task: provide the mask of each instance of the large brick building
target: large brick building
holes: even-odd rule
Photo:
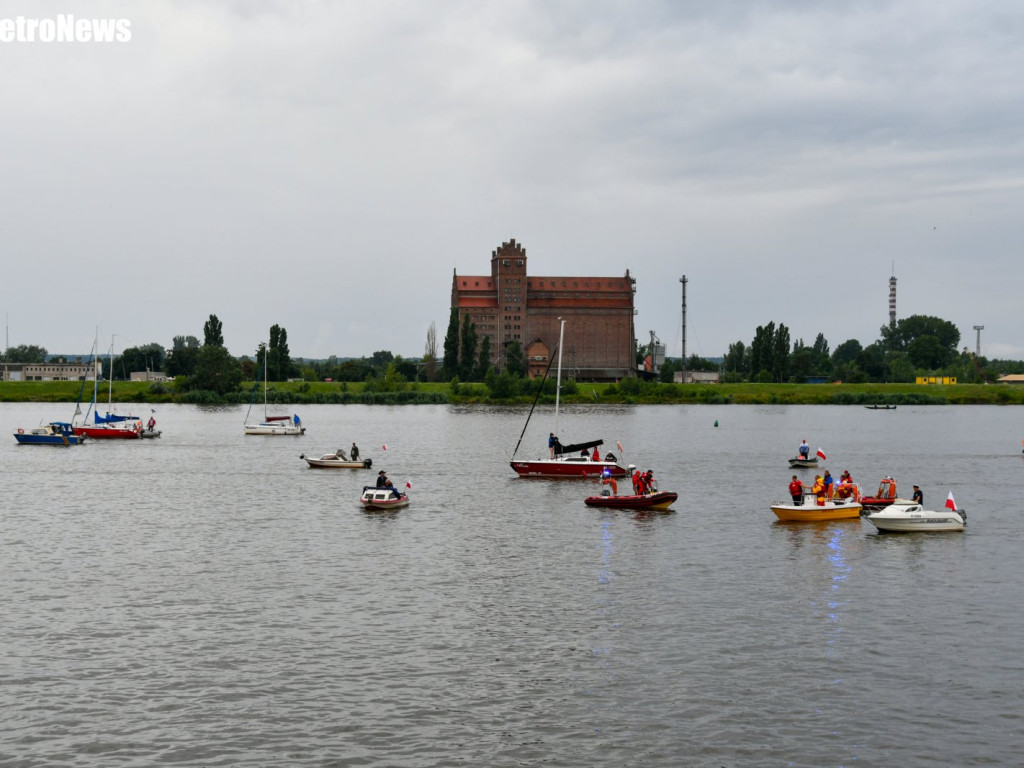
[[[614,380],[635,375],[635,354],[634,307],[635,279],[626,271],[623,277],[574,276],[570,277],[542,277],[528,275],[525,249],[513,239],[491,253],[491,275],[453,275],[451,306],[458,309],[460,327],[467,315],[472,318],[480,343],[485,335],[490,338],[491,362],[499,371],[505,368],[507,346],[518,341],[526,357],[531,377],[544,373],[551,355],[556,353],[559,335],[559,317],[566,320],[562,364],[563,376],[584,380]]]

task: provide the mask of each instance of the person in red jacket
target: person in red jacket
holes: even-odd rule
[[[803,490],[803,486],[796,475],[793,475],[791,483],[789,485],[789,490],[794,505],[802,505]]]
[[[634,469],[632,477],[634,495],[641,495],[642,491],[642,475],[638,469]]]

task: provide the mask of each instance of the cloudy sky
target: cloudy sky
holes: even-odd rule
[[[984,356],[1024,358],[1021,306],[1024,218],[1024,3],[969,0],[706,2],[508,0],[496,2],[237,0],[117,2],[0,0],[0,25],[4,19],[119,19],[131,22],[128,42],[0,41],[0,244],[3,267],[0,296],[9,344],[36,344],[56,353],[88,352],[98,327],[101,348],[170,343],[176,334],[198,336],[211,312],[220,318],[231,353],[250,354],[275,322],[287,330],[293,357],[362,356],[383,349],[419,357],[431,321],[444,336],[453,274],[486,274],[492,250],[511,237],[524,244],[533,275],[636,276],[637,337],[655,332],[676,356],[681,348],[681,275],[687,275],[687,352],[716,357],[769,321],[787,324],[794,339],[873,342],[888,319],[888,280],[898,277],[898,315],[929,314],[954,322],[971,349],[980,323]]]

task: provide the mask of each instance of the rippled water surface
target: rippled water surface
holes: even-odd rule
[[[590,509],[581,500],[596,487],[577,481],[518,480],[507,466],[526,410],[435,407],[306,406],[299,411],[309,431],[302,438],[243,436],[244,408],[158,407],[162,439],[56,449],[1,442],[3,515],[0,524],[0,765],[5,766],[811,766],[1018,765],[1024,740],[1022,518],[1024,410],[980,406],[873,411],[852,407],[639,407],[563,409],[558,432],[566,442],[601,437],[681,496],[673,512],[648,514]],[[879,535],[869,523],[777,524],[768,504],[786,496],[787,459],[804,437],[827,452],[833,475],[847,468],[867,489],[894,473],[905,497],[918,482],[930,507],[941,507],[950,489],[970,516],[966,534]],[[412,487],[410,507],[390,513],[364,513],[355,500],[379,468]],[[353,439],[374,462],[373,471],[310,470],[298,457],[347,448]],[[71,415],[63,405],[3,404],[0,425],[8,431]],[[539,410],[517,457],[542,456],[554,415]]]

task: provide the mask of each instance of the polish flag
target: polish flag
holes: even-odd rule
[[[411,490],[411,482],[408,482],[407,480],[406,487],[406,488]]]
[[[827,460],[827,457],[821,447],[818,447],[816,455],[823,460]]]
[[[945,507],[951,510],[955,511],[957,510],[955,501],[951,490],[945,503]]]

